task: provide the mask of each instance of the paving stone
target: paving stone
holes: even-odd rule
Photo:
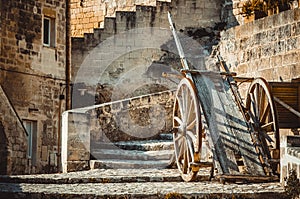
[[[166,198],[167,193],[169,198],[176,193],[182,196],[182,198],[249,198],[274,198],[278,199],[285,198],[284,188],[280,186],[279,182],[264,183],[237,184],[233,183],[221,184],[216,181],[210,181],[203,179],[197,182],[182,182],[180,175],[177,169],[100,169],[87,171],[57,174],[43,174],[31,175],[9,176],[0,176],[0,198],[44,198],[48,199],[65,198],[103,198],[108,199],[119,198],[144,198],[148,199],[161,198]],[[210,173],[206,170],[201,170],[199,173],[206,177]]]

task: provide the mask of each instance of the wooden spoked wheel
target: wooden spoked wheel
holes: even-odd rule
[[[199,108],[199,104],[197,96],[196,91],[192,82],[189,79],[185,78],[181,80],[181,81],[178,87],[175,98],[173,114],[173,137],[174,147],[177,165],[182,177],[183,181],[193,181],[196,177],[199,167],[193,167],[193,163],[197,163],[200,162],[201,138],[201,134],[200,129],[202,129],[201,124],[201,117]]]
[[[280,147],[279,138],[279,130],[276,110],[274,101],[267,81],[261,78],[256,78],[251,84],[248,91],[246,102],[246,106],[248,113],[249,119],[253,126],[255,132],[257,132],[262,146],[263,154],[268,160],[264,160],[264,162],[270,164],[272,171],[276,173],[279,160],[279,151]]]

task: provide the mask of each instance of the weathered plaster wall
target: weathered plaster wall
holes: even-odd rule
[[[37,141],[36,156],[37,160],[34,165],[30,165],[32,161],[27,161],[30,167],[29,172],[48,172],[55,171],[57,162],[57,145],[59,114],[59,95],[63,93],[63,88],[59,85],[65,81],[65,1],[55,0],[50,1],[48,0],[12,0],[10,1],[1,1],[1,25],[0,83],[6,93],[17,113],[22,120],[37,122]],[[49,47],[43,45],[43,16],[50,17],[55,20],[55,46]],[[23,143],[27,143],[27,138],[21,137]],[[4,127],[7,128],[8,123],[3,123]],[[63,110],[63,102],[61,108]]]

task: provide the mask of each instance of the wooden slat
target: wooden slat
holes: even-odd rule
[[[273,96],[276,97],[294,109],[299,112],[300,110],[300,83],[298,82],[270,82],[271,87]],[[300,126],[300,118],[299,118],[294,114],[277,102],[275,102],[277,110],[279,127],[282,128],[299,128]]]

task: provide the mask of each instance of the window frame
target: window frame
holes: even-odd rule
[[[51,41],[50,43],[51,35],[50,37],[51,31],[51,19],[48,17],[44,17],[43,20],[43,45],[46,46],[50,47]],[[46,35],[45,37],[46,30],[44,29],[46,29],[46,25],[45,21],[48,21],[48,31],[47,35],[48,33],[48,39],[47,37],[48,43],[45,42]]]
[[[23,124],[26,130],[28,135],[27,138],[27,157],[32,160],[32,165],[35,165],[36,163],[37,144],[37,121],[31,120],[23,120]]]
[[[43,36],[42,41],[43,39],[43,45],[47,47],[50,47],[55,48],[56,46],[56,25],[55,18],[51,17],[45,15],[43,18]],[[48,39],[48,43],[45,43],[46,23],[45,24],[46,19],[48,21],[47,25],[48,29],[47,32],[48,36],[47,41]]]

